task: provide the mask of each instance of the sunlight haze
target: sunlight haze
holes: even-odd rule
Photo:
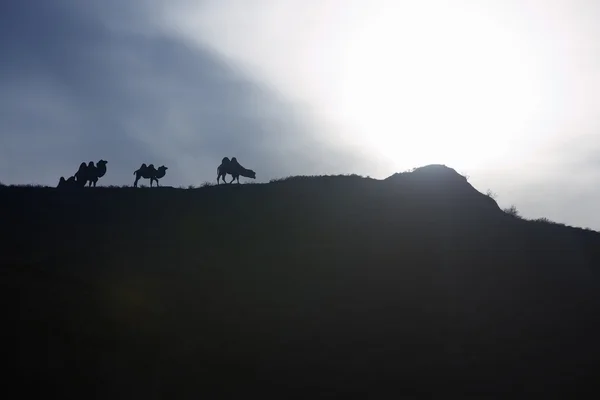
[[[551,132],[542,133],[548,120],[555,118],[560,101],[557,97],[566,77],[555,70],[564,61],[542,42],[551,39],[534,31],[548,28],[538,21],[523,21],[523,14],[531,11],[525,6],[512,9],[484,6],[475,2],[425,1],[421,2],[395,1],[325,1],[321,3],[260,1],[256,2],[222,1],[203,3],[194,13],[187,9],[174,24],[193,39],[210,44],[289,96],[306,101],[317,109],[320,115],[344,127],[344,139],[368,147],[375,156],[386,158],[391,169],[381,173],[433,162],[447,163],[459,168],[482,168],[493,162],[497,165],[520,160]],[[552,16],[538,3],[540,16]]]

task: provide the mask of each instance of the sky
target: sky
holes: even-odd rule
[[[502,208],[514,204],[526,218],[546,217],[567,224],[600,230],[600,139],[600,3],[590,0],[311,0],[61,0],[5,0],[0,3],[0,181],[6,183],[56,185],[60,176],[71,176],[82,161],[108,160],[108,174],[98,182],[102,185],[132,185],[134,171],[143,163],[169,166],[162,185],[186,187],[216,180],[216,168],[223,157],[237,157],[241,164],[256,171],[258,183],[289,175],[356,173],[377,178],[432,163],[442,163],[469,177],[469,182],[483,193],[491,188]]]

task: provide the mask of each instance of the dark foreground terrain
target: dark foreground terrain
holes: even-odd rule
[[[516,218],[503,212],[492,199],[474,190],[464,178],[448,168],[431,166],[381,181],[355,177],[296,178],[268,184],[210,187],[194,190],[93,188],[67,191],[48,188],[0,188],[2,328],[3,392],[16,388],[20,397],[35,392],[44,398],[199,398],[209,392],[217,397],[279,394],[281,398],[315,398],[339,395],[430,394],[569,392],[595,390],[600,359],[600,233]]]

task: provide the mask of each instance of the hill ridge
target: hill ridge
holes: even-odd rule
[[[294,178],[267,184],[212,186],[197,190],[112,188],[66,191],[50,188],[0,188],[0,266],[4,320],[3,360],[15,376],[6,380],[21,388],[70,397],[93,391],[100,397],[184,397],[233,391],[239,394],[270,391],[313,398],[315,393],[505,393],[516,389],[552,393],[593,388],[597,381],[594,367],[600,358],[600,274],[600,233],[521,219],[502,211],[492,199],[481,193],[450,169],[434,167],[384,180],[355,177]]]

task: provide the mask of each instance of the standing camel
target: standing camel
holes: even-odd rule
[[[88,172],[87,177],[90,187],[93,185],[95,188],[99,178],[103,177],[106,173],[107,169],[106,167],[107,161],[101,159],[97,163],[95,167],[91,161],[88,167]]]
[[[151,163],[148,167],[144,162],[140,168],[133,173],[136,178],[134,182],[134,187],[137,187],[137,184],[140,178],[150,179],[150,187],[152,187],[153,181],[156,181],[157,188],[159,185],[159,179],[163,178],[166,174],[167,167],[163,165],[157,169]]]

